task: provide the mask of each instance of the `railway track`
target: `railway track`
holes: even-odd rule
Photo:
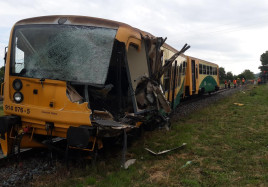
[[[171,117],[171,121],[176,121],[183,117],[188,115],[195,111],[214,103],[215,102],[222,98],[228,97],[230,95],[238,91],[240,91],[244,89],[246,87],[238,87],[240,88],[221,89],[219,91],[208,94],[201,95],[188,98],[182,101],[178,106],[174,112]]]

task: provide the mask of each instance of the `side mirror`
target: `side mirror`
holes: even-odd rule
[[[9,47],[5,47],[5,51],[4,54],[5,52],[4,57],[4,63],[6,63],[7,54],[8,48]]]

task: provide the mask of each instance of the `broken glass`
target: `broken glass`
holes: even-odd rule
[[[29,26],[20,26],[15,29],[15,39],[13,45],[13,57],[11,73],[15,75],[34,78],[39,78],[72,81],[83,82],[93,84],[104,84],[106,80],[114,41],[117,30],[113,29],[97,27],[74,26],[66,25],[31,25]]]

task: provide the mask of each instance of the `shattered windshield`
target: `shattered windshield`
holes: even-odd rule
[[[97,27],[74,26],[60,25],[50,25],[34,26],[20,26],[15,29],[13,44],[11,74],[18,76],[62,80],[83,82],[95,84],[104,84],[106,79],[110,61],[114,41],[117,30]]]

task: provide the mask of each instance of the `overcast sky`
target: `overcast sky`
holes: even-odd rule
[[[23,0],[0,0],[0,65],[3,66],[4,47],[8,45],[10,31],[15,22],[22,19],[32,17],[50,15],[80,15],[110,19],[126,23],[132,26],[151,33],[156,36],[167,37],[167,43],[179,50],[186,43],[192,46],[185,54],[216,63],[225,68],[226,71],[231,71],[236,75],[240,73],[245,69],[249,69],[255,73],[259,72],[258,67],[260,64],[260,55],[268,49],[268,0],[262,0],[164,0],[131,0],[91,0]]]

